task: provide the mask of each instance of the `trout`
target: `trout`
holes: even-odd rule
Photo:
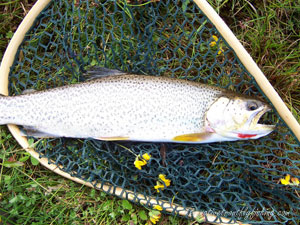
[[[223,89],[196,82],[173,78],[117,73],[113,70],[109,75],[109,70],[105,70],[105,75],[95,72],[96,78],[85,82],[39,91],[32,92],[14,96],[0,96],[0,124],[13,124],[23,126],[24,135],[42,138],[47,137],[89,138],[107,141],[123,140],[153,142],[205,143],[225,141],[233,141],[249,139],[256,139],[266,135],[273,131],[275,126],[257,123],[261,116],[271,109],[267,104],[255,98],[239,94]]]

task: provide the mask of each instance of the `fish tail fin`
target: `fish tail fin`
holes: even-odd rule
[[[6,98],[8,97],[4,96],[6,95],[0,94],[0,125],[4,125],[9,123],[8,119],[9,115],[7,111]]]

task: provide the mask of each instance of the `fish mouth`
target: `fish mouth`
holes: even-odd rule
[[[255,114],[254,115],[251,121],[249,128],[252,130],[259,131],[261,133],[269,133],[273,131],[275,127],[275,125],[271,125],[263,123],[259,123],[260,120],[262,120],[262,116],[266,114],[268,112],[272,110],[272,108],[268,105],[266,105],[263,109]]]

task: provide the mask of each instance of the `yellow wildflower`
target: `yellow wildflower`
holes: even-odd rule
[[[167,179],[166,178],[164,174],[159,174],[159,179],[164,183],[159,182],[158,180],[156,184],[154,187],[157,191],[157,192],[161,191],[158,189],[164,190],[164,188],[170,186],[171,182],[171,180]]]
[[[218,38],[216,35],[212,35],[212,38],[215,40],[209,43],[211,44],[208,44],[212,47],[216,46],[219,39]],[[223,53],[224,51],[220,45],[219,49],[220,48],[217,54],[219,55]]]
[[[164,209],[159,205],[155,205],[153,208],[157,210],[162,211]]]
[[[146,153],[142,155],[142,158],[148,161],[148,159],[149,161],[151,157],[152,156],[147,153]]]
[[[159,220],[161,216],[161,213],[159,211],[153,210],[149,212],[150,220],[153,224],[156,224]]]
[[[158,222],[160,218],[161,217],[155,216],[151,217],[150,216],[150,220],[153,224],[157,224],[155,223]]]
[[[164,188],[165,186],[159,182],[157,180],[157,185],[154,186],[154,188],[158,191],[156,192],[160,192],[160,190],[158,189],[164,190]]]
[[[210,44],[211,47],[214,47],[217,43],[214,41],[213,40]]]
[[[212,35],[213,39],[217,42],[218,41],[218,37],[216,35]]]
[[[159,175],[159,179],[160,179],[164,182],[167,187],[170,186],[171,182],[171,180],[165,178],[165,175],[161,174]]]
[[[135,167],[140,170],[142,169],[141,167],[147,164],[147,161],[150,160],[151,157],[152,156],[147,153],[146,153],[142,155],[142,159],[140,155],[137,156],[134,162]]]
[[[142,168],[141,167],[147,164],[147,161],[145,160],[140,160],[138,159],[140,158],[136,157],[134,164],[137,169],[141,170]]]
[[[212,38],[215,40],[211,42],[210,45],[212,47],[213,47],[217,44],[218,38],[216,35],[212,35]]]
[[[293,184],[294,185],[298,186],[300,183],[299,179],[297,178],[291,178],[291,180]]]
[[[290,176],[288,173],[284,179],[282,178],[281,180],[280,178],[281,184],[285,185],[289,185],[290,183]]]
[[[281,184],[285,185],[298,186],[300,183],[299,179],[294,177],[291,177],[288,173],[285,178],[280,179],[281,183]],[[290,181],[291,179],[291,183]]]

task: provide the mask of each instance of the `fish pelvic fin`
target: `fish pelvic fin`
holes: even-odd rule
[[[114,136],[112,137],[102,137],[96,138],[96,139],[104,141],[122,141],[131,139],[128,137],[118,136]]]
[[[205,132],[201,133],[194,133],[181,135],[177,136],[172,139],[173,141],[184,142],[199,142],[207,140],[212,134],[213,133],[208,132]]]

